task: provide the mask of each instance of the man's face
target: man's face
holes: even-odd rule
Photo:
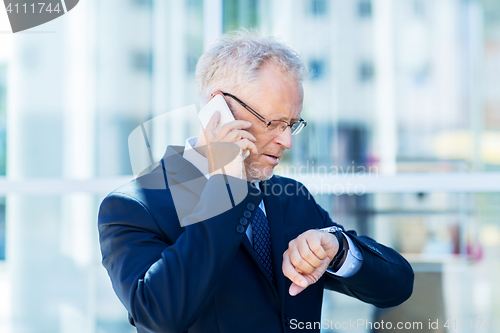
[[[283,73],[271,63],[267,63],[261,69],[258,78],[247,86],[236,91],[226,91],[237,97],[266,119],[266,121],[283,120],[289,123],[293,123],[299,120],[303,101],[303,92],[302,85],[288,75]],[[236,119],[248,121],[253,124],[248,131],[255,136],[258,154],[251,154],[245,160],[245,167],[248,181],[261,181],[272,177],[274,168],[282,157],[285,150],[292,148],[292,139],[290,127],[283,132],[270,133],[266,128],[266,124],[253,115],[239,104],[227,96],[226,101],[230,105]]]

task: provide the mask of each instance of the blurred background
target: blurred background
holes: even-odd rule
[[[0,333],[132,333],[125,310],[115,295],[101,261],[96,224],[99,203],[108,192],[133,178],[127,143],[129,134],[139,125],[170,110],[192,104],[198,105],[194,76],[197,59],[218,35],[243,27],[273,35],[297,50],[313,74],[306,84],[303,117],[309,124],[294,140],[294,148],[286,154],[277,172],[304,181],[335,221],[397,249],[410,261],[416,273],[414,295],[403,305],[385,311],[341,295],[325,292],[323,318],[340,324],[354,320],[424,323],[408,332],[498,332],[500,314],[500,242],[500,0],[83,0],[69,13],[49,23],[21,33],[11,34],[6,13],[0,9]],[[179,116],[165,129],[176,143],[183,143],[194,120]],[[323,332],[384,332],[365,326],[345,329],[345,325]],[[440,320],[438,329],[429,328],[428,321]],[[159,139],[153,144],[162,148],[166,143]]]

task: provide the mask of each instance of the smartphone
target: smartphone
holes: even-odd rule
[[[199,111],[198,116],[202,126],[205,129],[215,111],[219,111],[221,116],[220,120],[215,131],[217,134],[222,126],[227,123],[235,120],[222,94],[217,94]]]
[[[226,102],[222,94],[218,93],[199,111],[198,116],[202,126],[204,130],[205,129],[215,111],[219,111],[221,116],[218,124],[215,130],[216,135],[222,126],[227,123],[235,120],[235,119]],[[243,159],[249,156],[250,152],[248,149],[243,152]]]

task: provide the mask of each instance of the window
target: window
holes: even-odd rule
[[[374,66],[372,62],[367,61],[363,61],[359,66],[359,68],[358,73],[360,82],[369,82],[373,81],[374,75]]]
[[[421,0],[415,0],[413,4],[413,8],[414,14],[415,16],[420,18],[424,17],[425,13],[425,9],[424,4]]]
[[[193,55],[187,55],[186,58],[186,73],[189,74],[194,74],[196,70],[196,67],[199,56]]]
[[[417,69],[414,74],[414,83],[416,87],[422,87],[426,86],[429,82],[430,77],[431,73],[431,68],[429,64],[427,64]]]
[[[132,0],[132,3],[137,6],[146,6],[151,7],[152,5],[152,0]]]
[[[358,4],[358,13],[359,17],[364,18],[370,18],[372,15],[372,4],[370,0],[360,0]]]
[[[324,60],[316,59],[314,59],[309,62],[309,67],[310,71],[312,74],[312,80],[317,80],[321,79],[325,76],[326,72],[326,65]]]
[[[152,71],[152,55],[150,52],[140,51],[133,51],[131,57],[131,67],[138,72],[144,72],[151,73]]]
[[[326,0],[311,0],[310,3],[310,12],[315,16],[322,16],[326,14],[327,10],[327,4]]]
[[[259,26],[259,20],[258,10],[259,8],[257,0],[223,0],[223,31],[228,32],[242,27],[247,28],[254,28]]]

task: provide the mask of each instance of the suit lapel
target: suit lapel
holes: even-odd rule
[[[201,193],[207,182],[206,177],[193,165],[186,160],[182,155],[183,151],[183,147],[177,146],[169,146],[163,158],[163,162],[164,168],[167,174],[167,179],[169,183],[169,187],[177,185],[181,185],[194,194],[199,198]]]

